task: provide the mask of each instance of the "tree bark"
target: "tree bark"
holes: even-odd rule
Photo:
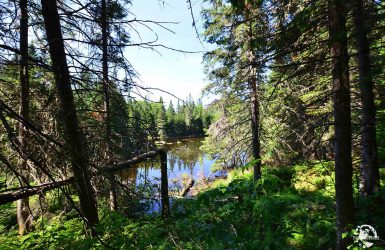
[[[60,187],[72,184],[74,182],[74,178],[70,178],[66,180],[64,180],[41,184],[42,185],[31,187],[22,187],[16,190],[9,191],[3,192],[0,193],[0,205],[6,204],[15,201],[19,199],[25,199],[31,196],[43,193],[53,189],[60,188]]]
[[[74,99],[71,87],[71,80],[67,63],[60,22],[56,0],[41,0],[42,10],[51,59],[54,72],[56,88],[62,114],[62,122],[64,129],[66,145],[70,151],[70,158],[76,186],[79,197],[81,209],[83,215],[87,221],[88,226],[94,226],[98,221],[98,216],[95,195],[91,183],[88,165],[88,159],[84,147],[84,138],[79,128],[77,115],[74,102]]]
[[[20,12],[20,59],[20,85],[21,89],[20,98],[20,109],[19,114],[25,121],[29,122],[29,81],[28,58],[28,9],[27,0],[20,0],[19,4]],[[31,221],[32,217],[30,211],[29,205],[29,201],[28,197],[26,197],[17,201],[17,220],[19,229],[18,231],[20,235],[22,235],[30,230]],[[20,145],[23,149],[20,151],[25,152],[27,149],[27,128],[21,122],[19,125],[19,135]],[[22,174],[27,182],[29,179],[29,174],[27,162],[25,157],[21,157],[19,162],[21,175]],[[28,183],[21,183],[21,186],[28,185]]]
[[[102,31],[102,81],[104,97],[104,101],[105,123],[105,134],[107,145],[107,157],[109,161],[112,157],[111,146],[111,124],[110,103],[109,84],[109,80],[108,57],[108,26],[107,7],[106,0],[102,0],[101,3],[101,23],[100,23]]]
[[[102,40],[102,75],[103,79],[102,80],[104,96],[105,97],[104,102],[104,110],[106,113],[105,121],[106,125],[106,137],[109,148],[110,145],[110,136],[111,132],[110,115],[110,105],[109,84],[109,80],[108,57],[108,25],[109,27],[108,20],[108,14],[106,0],[101,0],[101,18]]]
[[[259,93],[257,83],[257,71],[256,67],[254,63],[255,57],[253,53],[254,49],[252,45],[253,41],[253,36],[252,23],[250,20],[249,25],[248,35],[249,43],[249,50],[247,51],[248,55],[248,61],[250,65],[248,75],[248,82],[250,94],[250,107],[251,121],[252,143],[252,155],[254,162],[254,181],[260,180],[261,176],[261,161],[260,144],[260,140],[259,131],[260,133],[259,124]],[[249,11],[246,7],[246,20],[249,20]]]
[[[162,214],[163,218],[165,218],[169,217],[170,213],[169,195],[168,192],[168,181],[167,162],[167,155],[166,151],[162,150],[159,150],[160,161],[161,165],[161,202]]]
[[[104,167],[100,170],[107,172],[113,172],[122,170],[127,168],[134,167],[136,163],[137,164],[141,162],[148,160],[146,159],[151,159],[157,157],[155,156],[160,155],[161,149],[156,150],[152,151],[140,155],[133,158],[132,159],[123,161],[116,163],[111,164]]]
[[[255,162],[254,163],[254,181],[260,180],[261,176],[261,160],[260,149],[259,126],[259,99],[258,92],[257,81],[255,76],[251,76],[253,77],[249,80],[250,89],[251,93],[251,117],[252,139],[252,155]]]
[[[347,47],[346,14],[346,8],[343,1],[339,0],[329,0],[329,37],[331,46],[332,68],[334,118],[335,140],[334,148],[335,154],[335,178],[336,200],[337,245],[336,249],[346,249],[349,239],[343,239],[341,235],[345,232],[350,231],[355,223],[355,212],[353,199],[352,176],[352,163],[351,148],[352,150],[351,123],[350,92],[349,79],[349,61]]]
[[[111,163],[113,156],[112,148],[111,143],[111,117],[110,104],[109,81],[108,56],[108,26],[109,28],[108,19],[108,9],[107,5],[106,0],[101,0],[101,22],[100,24],[102,32],[102,84],[104,96],[105,128],[106,150],[106,163],[109,164]],[[116,186],[114,182],[114,178],[113,174],[110,178],[110,209],[114,211],[117,207]]]
[[[185,197],[193,186],[194,186],[195,182],[193,178],[191,176],[188,180],[187,184],[186,185],[181,191],[179,195],[181,197]]]
[[[365,14],[363,0],[354,0],[353,5],[353,14],[355,29],[355,34],[358,57],[359,86],[361,94],[362,110],[362,125],[361,138],[362,142],[361,149],[361,167],[360,165],[361,175],[360,192],[362,196],[368,196],[378,191],[380,184],[380,179],[378,161],[378,154],[376,136],[376,110],[374,101],[373,82],[371,71],[372,67],[370,57],[370,45],[368,37],[369,29],[365,20],[369,16]]]

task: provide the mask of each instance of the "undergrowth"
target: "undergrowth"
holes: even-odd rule
[[[252,173],[246,169],[235,170],[229,176],[228,180],[220,180],[193,199],[182,199],[173,203],[171,219],[163,220],[157,215],[149,215],[134,219],[130,219],[117,213],[106,210],[101,211],[101,221],[97,228],[99,238],[87,236],[81,221],[71,213],[57,215],[48,219],[44,217],[36,221],[34,231],[22,237],[16,235],[14,205],[1,206],[0,227],[1,232],[0,241],[1,249],[178,249],[333,249],[335,241],[334,187],[332,163],[269,169],[264,169],[262,179],[255,184],[252,179]],[[374,198],[357,201],[359,224],[370,224],[376,228],[380,237],[385,235],[384,194],[380,192]],[[365,216],[366,211],[370,211],[371,217]]]

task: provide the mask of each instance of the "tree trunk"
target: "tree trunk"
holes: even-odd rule
[[[52,182],[48,183],[44,183],[38,186],[26,187],[24,187],[14,190],[2,192],[0,194],[0,205],[2,205],[15,201],[19,199],[24,199],[34,195],[42,195],[46,192],[55,189],[60,188],[60,187],[72,184],[74,182],[74,178],[70,178],[65,180]]]
[[[111,150],[111,132],[110,105],[109,84],[109,80],[108,57],[108,26],[107,7],[106,0],[101,0],[101,18],[102,40],[102,79],[104,98],[105,125],[106,127],[105,134],[107,145],[107,156],[108,160],[111,160],[112,153]]]
[[[249,80],[249,86],[251,93],[251,117],[252,139],[252,155],[255,162],[254,165],[254,181],[260,180],[261,176],[261,160],[260,149],[259,126],[259,100],[257,82],[255,75],[251,77],[253,78]]]
[[[108,164],[112,163],[113,154],[111,144],[111,117],[110,104],[109,81],[108,56],[108,26],[109,28],[108,19],[108,13],[106,0],[101,0],[101,18],[102,40],[102,79],[104,98],[105,125],[106,153],[106,163]],[[110,209],[114,211],[117,209],[116,184],[114,182],[114,177],[112,174],[110,177]]]
[[[164,218],[168,218],[170,214],[169,194],[168,193],[168,180],[167,161],[167,152],[163,150],[158,150],[159,154],[161,166],[161,205],[162,217]]]
[[[356,43],[358,55],[359,86],[361,93],[362,111],[362,125],[361,138],[362,142],[361,155],[361,167],[360,165],[361,174],[360,193],[364,196],[371,195],[379,190],[380,182],[378,159],[378,154],[376,136],[376,112],[374,100],[373,83],[371,72],[370,45],[368,37],[369,28],[364,20],[369,16],[365,15],[363,0],[354,0],[353,7],[353,15],[354,19]]]
[[[251,121],[252,143],[252,155],[254,162],[254,181],[260,180],[261,176],[261,155],[260,151],[259,122],[259,93],[257,83],[257,70],[255,66],[253,66],[255,59],[253,52],[254,48],[253,47],[253,36],[252,23],[250,20],[249,24],[248,37],[249,48],[247,52],[248,60],[249,63],[248,82],[250,94],[250,107]],[[247,20],[249,20],[249,11],[247,8],[245,14]]]
[[[20,0],[19,5],[21,17],[20,20],[20,83],[21,90],[20,99],[20,109],[19,113],[22,118],[27,122],[29,122],[29,82],[28,59],[28,9],[27,0]],[[19,229],[18,231],[20,236],[29,231],[32,217],[30,211],[29,205],[29,201],[28,197],[17,201],[17,220]],[[28,139],[27,138],[27,130],[23,124],[24,123],[19,123],[19,134],[20,146],[22,147],[21,152],[26,152]],[[25,157],[21,157],[19,162],[21,175],[22,174],[27,182],[29,179],[29,174],[27,162]],[[21,183],[21,186],[25,186],[29,183]]]
[[[69,150],[71,163],[80,202],[81,210],[87,222],[88,226],[94,226],[98,221],[98,216],[95,195],[91,184],[88,163],[88,159],[84,147],[84,141],[83,136],[79,128],[78,122],[71,85],[71,80],[67,63],[61,28],[60,20],[56,1],[52,0],[41,0],[42,6],[42,10],[51,59],[54,72],[56,88],[62,114],[62,122],[64,129],[66,144]]]
[[[350,90],[349,81],[349,61],[347,47],[346,14],[346,9],[342,0],[329,0],[329,37],[331,45],[332,70],[334,113],[335,143],[334,147],[335,155],[335,178],[336,200],[337,243],[336,249],[345,249],[350,239],[342,239],[342,233],[350,231],[355,222],[355,212],[353,199],[352,178],[352,161],[351,150],[352,148],[351,125]]]

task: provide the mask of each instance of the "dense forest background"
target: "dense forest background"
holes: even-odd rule
[[[204,136],[212,121],[215,114],[214,109],[204,108],[200,99],[195,103],[191,96],[185,101],[177,101],[176,108],[171,100],[167,107],[165,105],[162,98],[160,98],[159,102],[139,101],[135,101],[128,104],[129,115],[133,117],[134,120],[138,121],[137,126],[134,130],[137,132],[140,131],[143,133],[150,133],[150,134],[154,140],[158,139],[162,140],[175,138],[192,137],[200,137]]]
[[[151,87],[142,87],[125,48],[133,46],[156,51],[161,48],[187,54],[192,52],[167,47],[154,41],[143,41],[135,27],[170,30],[175,23],[140,19],[130,12],[130,0],[68,0],[54,1],[0,0],[0,211],[0,247],[7,249],[97,249],[101,248],[144,249],[357,249],[367,247],[384,248],[385,226],[384,222],[385,110],[385,52],[384,43],[385,5],[383,1],[371,0],[342,1],[338,0],[206,0],[202,5],[203,33],[196,25],[196,15],[191,11],[191,18],[198,37],[214,47],[204,52],[203,61],[208,83],[202,94],[216,96],[208,106],[191,97],[166,105],[163,100],[153,101],[141,92],[151,91]],[[173,195],[171,209],[169,205],[167,175],[162,174],[161,181],[138,183],[121,180],[122,169],[134,169],[149,158],[155,159],[164,171],[167,165],[166,144],[185,137],[205,137],[201,148],[214,161],[212,169],[228,171],[227,180],[195,180],[202,192],[187,199],[185,195],[194,182],[190,179],[181,195]],[[379,238],[359,238],[359,226],[368,224],[374,228],[365,232],[372,234],[375,229]],[[161,199],[162,214],[147,212],[148,204]],[[192,10],[192,1],[187,1],[186,8]]]

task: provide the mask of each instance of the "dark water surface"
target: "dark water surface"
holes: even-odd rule
[[[182,139],[168,142],[162,146],[167,152],[167,162],[169,186],[172,187],[184,177],[190,176],[195,180],[203,179],[201,178],[206,177],[214,176],[210,169],[213,162],[200,148],[204,139],[205,138],[189,138],[187,139]],[[155,161],[140,164],[135,168],[129,169],[121,172],[121,176],[124,181],[134,182],[137,184],[141,184],[148,181],[153,181],[157,182],[161,178],[160,164],[159,159]]]
[[[204,139],[205,138],[187,138],[168,142],[164,145],[160,146],[167,150],[167,163],[170,201],[172,205],[174,199],[173,196],[178,196],[180,191],[186,187],[186,179],[193,178],[196,184],[204,177],[207,179],[214,177],[216,173],[212,173],[210,169],[213,163],[213,160],[209,159],[200,148]],[[161,176],[160,163],[159,159],[139,164],[136,168],[131,168],[120,172],[120,177],[122,182],[128,184],[135,184],[136,186],[159,185]],[[160,212],[160,201],[159,192],[155,196],[155,200],[147,201],[150,206],[146,209],[147,213]]]

